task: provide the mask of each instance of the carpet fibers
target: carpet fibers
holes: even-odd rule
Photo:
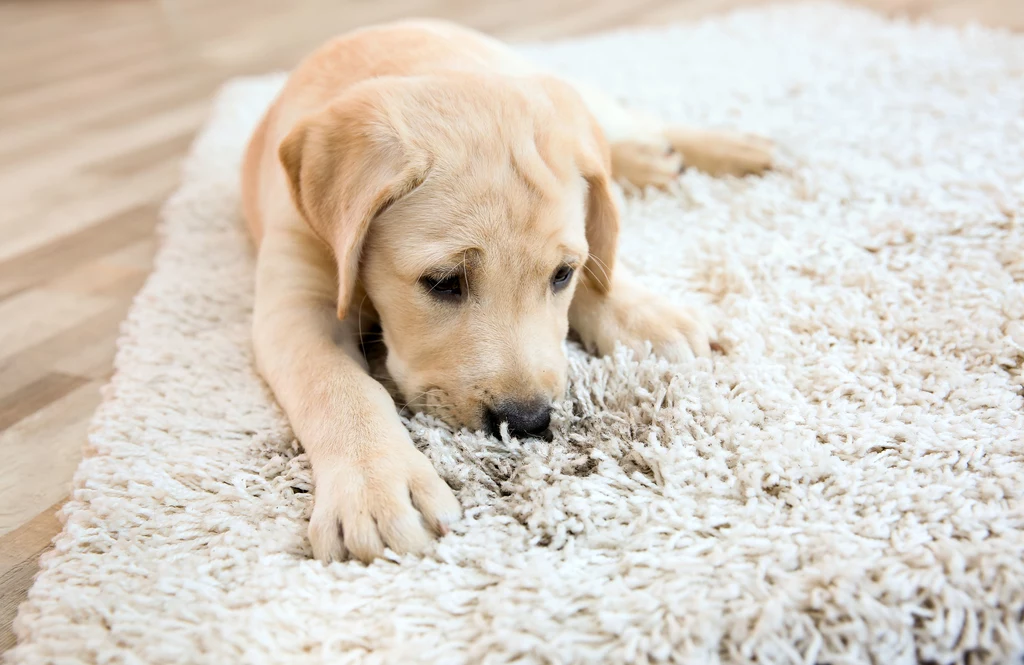
[[[839,5],[814,4],[747,11],[691,26],[621,33],[523,49],[555,71],[598,82],[630,102],[676,120],[757,131],[776,138],[787,152],[780,169],[762,178],[716,180],[688,171],[674,191],[627,198],[621,257],[656,290],[705,307],[720,328],[727,355],[675,366],[651,356],[590,357],[572,346],[569,396],[557,410],[555,441],[501,441],[413,417],[407,426],[465,505],[467,516],[428,556],[326,566],[311,560],[305,533],[312,502],[309,464],[253,366],[249,342],[253,258],[239,218],[238,169],[246,136],[281,83],[280,76],[235,81],[226,87],[183,172],[182,187],[165,208],[161,251],[124,328],[114,377],[97,414],[61,533],[15,623],[20,643],[9,655],[10,663],[759,663],[1019,663],[1024,649],[1024,322],[1024,40],[1004,33],[900,24]]]

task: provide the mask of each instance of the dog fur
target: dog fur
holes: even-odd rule
[[[671,306],[630,278],[616,262],[619,215],[611,187],[614,178],[639,187],[668,185],[687,165],[721,175],[757,174],[771,166],[772,143],[754,136],[673,126],[624,108],[593,88],[560,80],[536,68],[498,41],[440,21],[407,21],[357,30],[326,44],[300,64],[257,128],[249,144],[242,172],[243,212],[258,248],[253,340],[258,367],[284,409],[312,464],[316,495],[308,532],[314,555],[324,561],[379,557],[386,547],[398,553],[421,551],[460,514],[458,502],[404,429],[391,394],[369,371],[360,343],[379,324],[387,352],[387,370],[406,406],[434,414],[455,426],[495,429],[503,421],[518,434],[544,434],[550,402],[563,396],[567,374],[563,343],[571,327],[590,350],[605,355],[618,343],[640,350],[650,341],[656,353],[675,359],[710,354],[711,333],[696,314]]]

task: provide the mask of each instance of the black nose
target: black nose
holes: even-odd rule
[[[551,441],[551,434],[549,430],[551,409],[550,403],[545,399],[536,399],[528,401],[510,400],[501,402],[486,410],[485,418],[488,430],[493,436],[500,436],[500,425],[503,421],[508,424],[509,434],[516,437],[536,437]]]

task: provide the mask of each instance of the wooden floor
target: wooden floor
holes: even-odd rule
[[[290,67],[306,51],[330,35],[358,25],[413,15],[451,18],[512,41],[557,38],[631,25],[693,20],[744,5],[759,4],[773,0],[359,0],[284,2],[277,0],[42,0],[15,2],[0,2],[0,277],[0,449],[5,457],[0,473],[0,652],[14,644],[9,624],[36,570],[36,560],[60,526],[53,513],[66,497],[91,415],[100,400],[99,388],[110,376],[116,335],[131,299],[148,274],[155,247],[154,228],[161,203],[176,185],[180,159],[204,117],[211,92],[227,77]],[[1024,3],[1019,0],[857,0],[883,12],[954,23],[971,21],[1024,30]]]

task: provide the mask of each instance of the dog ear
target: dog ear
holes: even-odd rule
[[[584,277],[588,280],[587,285],[600,293],[607,293],[610,289],[616,258],[620,221],[619,210],[611,189],[608,160],[585,154],[577,159],[578,166],[588,185],[586,216],[586,236],[589,248],[586,271]]]
[[[573,137],[573,154],[575,166],[586,181],[588,189],[586,205],[586,238],[590,249],[582,280],[587,287],[603,294],[610,290],[616,257],[620,223],[620,214],[611,184],[611,158],[609,146],[600,126],[577,91],[562,80],[551,77],[542,77],[541,82],[555,109],[556,116]]]
[[[347,315],[359,274],[360,255],[371,221],[396,201],[416,188],[426,177],[427,166],[403,140],[401,124],[388,114],[386,101],[371,91],[359,91],[304,119],[288,134],[279,147],[279,158],[286,174],[293,202],[309,226],[332,249],[337,262],[338,280],[338,316],[341,320]]]

